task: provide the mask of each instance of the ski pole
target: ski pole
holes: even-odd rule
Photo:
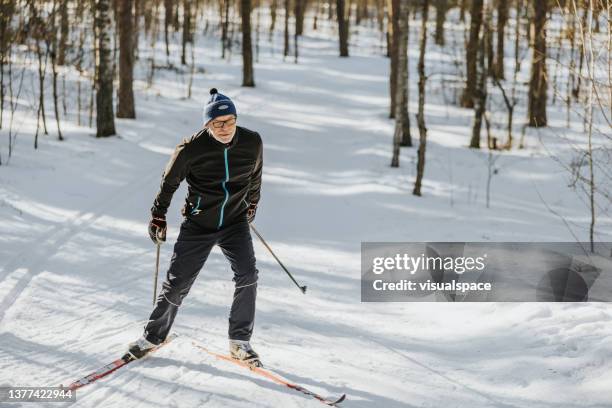
[[[256,229],[253,224],[249,224],[251,228],[255,233],[259,239],[262,243],[267,249],[290,278],[293,282],[302,292],[304,295],[306,292],[307,286],[303,286],[299,285],[299,284],[288,270],[274,253],[270,247]]]
[[[161,242],[159,241],[157,242],[156,257],[156,262],[154,278],[154,282],[153,301],[153,305],[157,304],[156,303],[157,294],[158,278],[159,265],[160,251]]]

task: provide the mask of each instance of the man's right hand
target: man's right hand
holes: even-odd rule
[[[166,242],[166,234],[167,226],[165,216],[153,216],[149,224],[149,235],[153,243],[157,244],[161,242]]]

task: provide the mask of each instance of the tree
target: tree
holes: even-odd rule
[[[222,0],[219,4],[220,20],[222,21],[221,25],[222,31],[221,39],[222,45],[222,58],[225,58],[226,50],[230,42],[228,33],[229,25],[229,18],[230,0]]]
[[[169,27],[172,22],[173,16],[173,0],[164,0],[164,9],[165,13],[164,18],[164,35],[166,56],[168,60],[170,54],[169,45],[170,40],[169,39]]]
[[[508,18],[508,0],[498,0],[497,9],[497,44],[494,67],[494,79],[505,79],[504,66],[504,47],[505,29]]]
[[[303,34],[303,27],[305,0],[294,0],[294,13],[296,20],[296,24],[294,34],[294,61],[297,65],[299,54],[299,36]]]
[[[289,55],[289,24],[290,6],[290,2],[289,0],[285,0],[284,3],[284,9],[285,7],[284,16],[284,54],[283,54],[285,57]]]
[[[486,110],[487,88],[488,64],[484,63],[488,60],[485,57],[489,55],[487,51],[487,44],[491,37],[490,26],[490,7],[487,5],[486,17],[483,26],[483,32],[480,37],[477,58],[478,65],[477,76],[477,83],[475,88],[474,101],[475,105],[474,114],[474,121],[472,129],[472,135],[469,147],[480,149],[480,136],[483,118]]]
[[[15,11],[15,3],[9,0],[0,0],[0,130],[2,127],[2,118],[4,114],[5,86],[4,75],[5,65],[11,61],[11,48],[13,39],[13,35],[10,23]],[[10,64],[9,66],[9,74],[10,72]],[[9,83],[11,79],[9,75]]]
[[[143,1],[145,0],[134,0],[134,12],[133,31],[132,29],[133,34],[133,38],[132,42],[133,46],[134,61],[138,60],[139,35],[140,27],[140,16],[142,15]]]
[[[44,55],[44,66],[43,63],[43,55],[40,43],[48,36],[47,28],[39,14],[34,1],[30,5],[30,19],[29,23],[31,27],[32,34],[35,41],[35,48],[38,61],[39,97],[38,99],[37,122],[36,131],[34,141],[34,148],[37,149],[38,143],[38,137],[40,125],[40,120],[42,119],[44,134],[47,135],[48,133],[46,122],[44,89],[45,75],[47,68],[47,61],[49,53],[49,47],[47,43],[46,51]]]
[[[349,57],[348,43],[349,27],[348,28],[349,23],[348,19],[346,15],[346,9],[345,0],[336,0],[337,10],[338,29],[339,33],[339,39],[340,57]]]
[[[295,0],[295,32],[296,30],[295,36],[303,35],[304,19],[305,16],[306,0]]]
[[[57,64],[63,66],[65,63],[65,57],[67,44],[69,33],[68,10],[69,0],[60,1],[60,37],[58,47],[58,55]]]
[[[483,0],[472,0],[470,15],[470,27],[469,38],[466,50],[466,65],[467,71],[466,86],[461,99],[461,107],[473,108],[474,104],[475,85],[477,80],[477,66],[476,68],[477,59],[479,35],[482,22],[483,12]]]
[[[444,32],[444,26],[446,15],[449,5],[447,0],[435,0],[436,18],[435,43],[438,45],[443,46],[445,45]]]
[[[57,65],[57,30],[55,29],[57,0],[53,0],[51,14],[51,29],[45,40],[47,49],[49,52],[51,58],[52,68],[52,89],[54,105],[54,111],[56,120],[58,136],[58,140],[64,140],[61,130],[60,123],[59,109],[58,87],[57,80],[58,76]]]
[[[531,70],[531,76],[529,85],[528,106],[529,127],[545,127],[547,124],[547,114],[546,110],[547,96],[547,80],[546,59],[547,55],[546,38],[546,22],[547,6],[546,1],[537,1],[532,3],[534,8],[533,31],[533,50]]]
[[[186,47],[187,43],[192,43],[193,39],[191,23],[192,14],[191,5],[191,0],[183,0],[183,22],[182,41],[181,62],[182,66],[187,64],[186,57]]]
[[[116,134],[115,129],[113,107],[113,83],[112,70],[110,58],[111,53],[109,29],[111,25],[109,13],[110,5],[110,0],[97,0],[95,5],[96,9],[96,13],[95,24],[98,35],[97,91],[96,96],[96,117],[97,137],[106,137]]]
[[[397,61],[398,65],[397,69],[396,90],[395,88],[397,102],[396,107],[396,122],[393,141],[393,154],[391,163],[391,167],[399,167],[399,161],[400,147],[404,134],[405,122],[407,118],[407,101],[406,92],[408,79],[407,62],[407,39],[409,14],[407,2],[402,1],[398,3],[399,8],[395,11],[398,17],[398,35],[396,38]]]
[[[397,68],[397,56],[398,58],[397,46],[398,42],[396,37],[399,37],[399,28],[398,13],[400,2],[400,0],[387,0],[388,19],[387,30],[388,55],[390,59],[390,82],[389,80],[390,89],[389,93],[390,97],[390,107],[389,118],[395,119],[396,110]]]
[[[134,54],[132,41],[134,39],[132,30],[133,26],[133,18],[132,14],[133,0],[120,0],[119,23],[120,50],[119,65],[119,83],[117,113],[117,118],[135,118],[135,113],[133,89],[133,74]]]
[[[427,25],[429,4],[429,0],[423,0],[422,11],[422,17],[420,39],[420,51],[418,65],[418,70],[419,78],[418,85],[419,95],[417,120],[419,131],[419,145],[417,155],[417,174],[413,191],[413,195],[421,196],[421,191],[422,181],[424,174],[427,131],[424,114],[425,94],[426,77],[425,74],[425,52],[427,40]]]
[[[254,87],[255,85],[254,79],[252,50],[251,33],[251,0],[241,0],[242,32],[242,46],[243,68],[243,77],[242,86],[249,87]]]

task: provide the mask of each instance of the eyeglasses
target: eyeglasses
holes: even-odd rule
[[[236,117],[234,117],[224,121],[214,121],[211,123],[214,128],[216,129],[220,129],[225,127],[225,125],[230,126],[232,126],[236,124]]]

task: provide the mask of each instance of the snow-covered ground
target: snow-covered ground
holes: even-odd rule
[[[347,393],[346,407],[612,407],[612,308],[607,304],[486,303],[476,304],[404,303],[360,303],[360,242],[365,241],[574,241],[573,237],[552,208],[569,222],[579,239],[588,240],[589,213],[580,194],[567,186],[568,173],[547,155],[552,152],[565,158],[572,152],[555,131],[580,136],[581,126],[577,123],[575,133],[562,129],[564,114],[551,110],[553,130],[528,131],[525,149],[501,153],[491,188],[491,206],[485,207],[487,152],[467,149],[472,112],[443,104],[439,82],[432,79],[427,104],[428,145],[423,197],[412,196],[416,148],[403,148],[400,169],[389,168],[393,122],[388,119],[388,60],[373,53],[374,45],[348,59],[338,59],[335,39],[312,35],[303,40],[299,65],[263,50],[255,69],[257,88],[241,88],[240,57],[220,61],[217,42],[198,42],[197,61],[206,71],[195,76],[193,99],[184,99],[186,76],[158,72],[153,88],[147,89],[142,72],[136,84],[137,120],[116,120],[119,137],[95,140],[92,129],[76,126],[73,113],[63,125],[66,142],[56,142],[50,119],[51,136],[41,136],[39,150],[32,150],[35,117],[22,114],[17,146],[9,166],[0,166],[0,385],[43,386],[65,384],[117,357],[140,333],[150,311],[155,252],[146,232],[150,209],[166,161],[175,145],[200,127],[202,106],[213,86],[234,99],[239,111],[239,124],[260,131],[265,144],[263,190],[256,226],[290,270],[310,289],[303,297],[261,245],[256,244],[260,280],[256,326],[252,342],[265,364],[291,380],[329,396]],[[320,403],[199,351],[191,344],[194,339],[219,351],[226,348],[227,317],[233,289],[229,265],[215,249],[180,311],[174,328],[181,336],[155,355],[77,392],[78,407],[318,407]],[[162,277],[181,221],[179,211],[185,192],[184,185],[176,194],[169,212],[169,240],[162,248]],[[599,217],[597,240],[611,241],[611,218]],[[444,56],[433,47],[428,64],[443,63]]]

